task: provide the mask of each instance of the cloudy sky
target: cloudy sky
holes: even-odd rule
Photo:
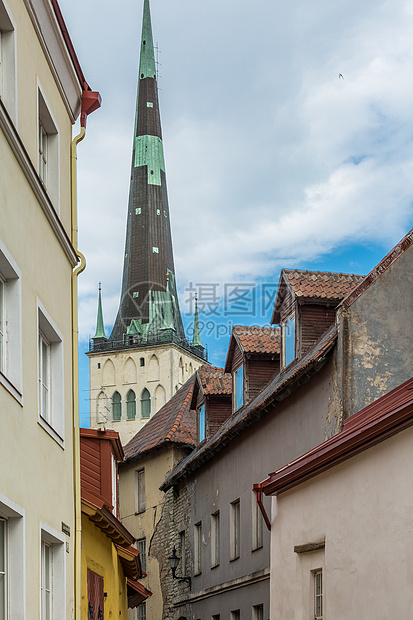
[[[209,0],[203,3],[186,0],[151,0],[154,41],[159,43],[160,102],[177,277],[185,315],[188,283],[215,283],[220,296],[226,283],[277,283],[281,266],[367,273],[413,225],[413,4],[407,0],[294,0],[286,3],[279,0]],[[102,280],[105,322],[109,330],[117,310],[121,282],[143,0],[112,0],[59,0],[87,81],[102,94],[103,106],[88,119],[87,139],[78,146],[80,248],[87,258],[87,270],[80,280],[80,334],[83,344],[95,330],[97,283]],[[212,363],[223,365],[228,337],[209,344]],[[256,317],[255,322],[267,323],[269,317]]]

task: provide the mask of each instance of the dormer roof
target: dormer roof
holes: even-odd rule
[[[234,326],[232,330],[225,367],[225,372],[231,372],[233,358],[235,349],[237,344],[244,354],[254,354],[279,355],[281,344],[279,328],[270,327],[248,326]]]
[[[217,367],[211,367],[203,364],[196,372],[204,394],[207,395],[231,395],[232,391],[232,379],[230,375],[226,373],[223,368]]]
[[[294,297],[301,301],[306,301],[314,303],[329,303],[338,304],[366,277],[362,275],[328,272],[283,269],[281,272],[271,323],[276,324],[280,324],[280,309],[287,291],[290,291]]]

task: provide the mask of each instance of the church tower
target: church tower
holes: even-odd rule
[[[200,338],[197,309],[194,324],[194,336],[191,343],[186,339],[179,306],[175,274],[159,105],[149,0],[144,1],[137,97],[132,152],[132,159],[122,286],[118,312],[110,337],[106,338],[103,326],[101,293],[99,288],[97,328],[89,348],[90,401],[91,405],[90,420],[91,427],[105,426],[117,430],[124,445],[177,390],[206,359],[206,353]]]

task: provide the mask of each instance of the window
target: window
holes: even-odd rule
[[[0,491],[0,618],[8,619],[7,609],[12,611],[12,618],[25,618],[25,595],[26,587],[25,576],[26,572],[25,543],[24,509],[7,498]]]
[[[141,417],[144,418],[148,418],[150,417],[151,409],[151,400],[149,391],[145,388],[142,392],[141,399]]]
[[[145,602],[141,604],[140,604],[137,609],[137,620],[146,620],[146,604]]]
[[[282,322],[282,331],[283,353],[283,365],[286,366],[292,362],[295,358],[295,314],[293,313]]]
[[[216,614],[211,616],[211,620],[220,620],[220,614]]]
[[[180,541],[181,564],[181,573],[182,575],[186,575],[186,570],[187,566],[186,559],[186,538],[185,531],[181,531],[179,535]]]
[[[323,594],[322,573],[321,569],[314,572],[314,610],[315,620],[322,620],[323,616]]]
[[[253,513],[252,520],[252,549],[255,550],[261,548],[263,545],[263,517],[260,509],[258,504],[256,500],[256,495],[253,491],[252,498],[252,509]]]
[[[145,365],[145,360],[144,358],[140,358],[140,367],[144,367]]]
[[[65,609],[66,603],[66,589],[65,568],[66,554],[64,548],[65,539],[61,532],[55,530],[46,524],[42,523],[41,529],[40,570],[40,592],[41,620],[53,620],[60,617],[62,609]]]
[[[253,620],[264,620],[264,609],[262,604],[258,605],[253,606]]]
[[[119,392],[115,391],[115,392],[112,397],[112,417],[113,421],[120,421],[121,419],[121,396]]]
[[[200,409],[198,415],[198,424],[199,442],[201,442],[205,439],[206,435],[206,422],[205,407],[205,403]]]
[[[230,559],[233,560],[239,558],[240,552],[240,500],[238,499],[230,504]]]
[[[127,419],[130,420],[134,420],[136,416],[136,398],[134,390],[130,390],[127,395]]]
[[[142,569],[145,573],[146,571],[146,538],[142,538],[137,540],[137,548],[139,552]]]
[[[240,620],[240,610],[235,610],[230,612],[230,619],[233,620]]]
[[[145,512],[146,508],[145,483],[145,472],[144,468],[139,470],[135,471],[135,513],[139,514],[140,513]]]
[[[38,173],[51,201],[58,210],[60,189],[59,180],[59,133],[55,122],[50,111],[40,87],[38,89]]]
[[[8,573],[7,566],[8,562],[7,551],[8,546],[7,527],[7,520],[0,518],[0,618],[7,618],[8,600],[7,601],[8,585]]]
[[[243,365],[234,372],[234,393],[235,397],[234,406],[234,411],[237,411],[243,404],[244,399],[243,396]]]
[[[15,45],[15,28],[11,16],[6,9],[4,3],[0,0],[0,97],[12,119],[16,123],[16,90]]]
[[[220,516],[219,511],[211,515],[211,566],[212,568],[219,565],[220,561]]]
[[[201,560],[202,538],[202,522],[195,524],[194,529],[194,574],[196,575],[201,573]]]
[[[62,446],[64,438],[64,426],[65,422],[64,413],[63,340],[60,333],[38,301],[38,410],[39,414],[38,421]]]
[[[21,314],[21,276],[18,268],[0,241],[0,383],[22,404],[22,337]]]

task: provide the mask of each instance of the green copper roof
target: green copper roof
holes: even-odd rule
[[[203,347],[201,337],[199,324],[198,309],[197,302],[197,298],[195,298],[195,308],[194,327],[192,345],[193,346]]]
[[[104,327],[102,307],[101,296],[101,286],[99,282],[98,308],[97,320],[96,331],[96,332],[93,338],[95,339],[98,338],[102,338],[106,339],[106,337]]]
[[[154,53],[153,41],[150,11],[149,0],[144,0],[144,7],[142,27],[141,52],[140,57],[139,78],[145,78],[147,77],[156,78],[156,69]]]

